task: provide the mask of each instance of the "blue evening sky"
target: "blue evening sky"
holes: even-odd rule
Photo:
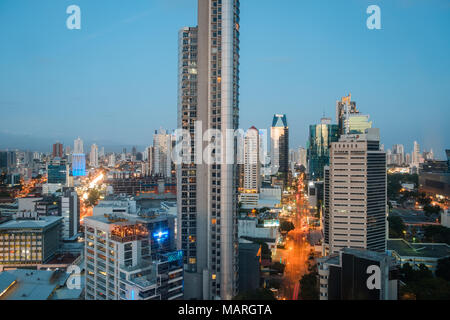
[[[241,73],[240,126],[245,129],[253,125],[259,128],[269,128],[274,113],[286,113],[290,129],[291,147],[305,146],[308,133],[308,125],[318,122],[323,114],[335,118],[335,102],[350,91],[361,112],[370,114],[375,126],[381,129],[382,141],[389,149],[393,143],[403,143],[409,153],[415,139],[427,150],[431,148],[442,159],[444,148],[450,148],[450,0],[241,0]],[[91,141],[108,141],[120,144],[151,145],[153,131],[161,126],[170,129],[176,128],[177,92],[177,38],[180,27],[195,25],[197,0],[0,0],[0,133],[57,139],[71,143],[78,136]],[[66,8],[72,4],[81,6],[82,30],[66,29]],[[367,30],[366,25],[366,8],[372,4],[380,5],[382,30]],[[0,141],[0,148],[6,144]]]

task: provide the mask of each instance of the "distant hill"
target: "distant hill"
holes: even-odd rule
[[[47,137],[40,137],[32,135],[7,133],[0,131],[0,150],[10,149],[11,150],[23,150],[43,152],[51,152],[52,145],[57,141],[61,142],[64,146],[69,145],[73,150],[73,143],[77,136],[72,139],[63,137],[59,139],[55,139]],[[96,143],[100,148],[105,146],[105,152],[121,152],[123,148],[127,148],[127,152],[131,152],[133,146],[135,146],[139,152],[142,152],[147,146],[122,144],[103,140],[84,140],[85,154],[89,151],[91,144]],[[151,143],[149,140],[149,146]]]

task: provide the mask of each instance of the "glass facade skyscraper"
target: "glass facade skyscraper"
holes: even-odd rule
[[[339,135],[339,126],[335,124],[331,124],[331,119],[327,118],[323,118],[320,124],[314,125],[310,125],[308,145],[308,170],[311,180],[322,180],[324,176],[324,167],[329,165],[329,147],[332,142],[338,141]]]
[[[271,128],[271,161],[274,171],[280,173],[286,182],[289,168],[289,128],[288,128],[286,115],[275,114],[274,116]]]
[[[48,183],[54,184],[58,184],[59,183],[65,185],[67,181],[68,175],[68,167],[66,161],[58,158],[54,158],[48,165],[47,167],[48,179]]]

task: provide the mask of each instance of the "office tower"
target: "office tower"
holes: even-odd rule
[[[364,133],[366,129],[372,128],[372,121],[369,121],[369,115],[355,114],[350,114],[349,113],[348,118],[344,119],[344,124],[345,128],[348,128],[348,132],[351,134],[364,134]]]
[[[236,154],[227,155],[228,149],[224,148],[225,152],[220,152],[223,159],[235,158],[234,163],[197,164],[194,157],[178,166],[178,210],[180,228],[178,241],[185,254],[185,297],[201,299],[230,299],[238,293],[237,283],[238,277],[237,193],[238,175],[236,161]],[[236,152],[236,140],[229,142],[225,131],[238,129],[239,111],[239,0],[198,0],[198,28],[183,28],[179,34],[179,84],[178,127],[194,134],[193,141],[201,140],[205,131],[209,129],[221,130],[224,146],[233,146]],[[193,154],[202,155],[202,152],[209,143],[203,142]],[[195,136],[196,121],[201,121],[200,136]]]
[[[73,188],[64,188],[61,196],[60,203],[60,213],[63,220],[62,240],[69,240],[74,238],[78,233],[80,225],[80,201],[77,194]]]
[[[308,166],[307,161],[307,150],[305,148],[301,147],[300,146],[298,150],[299,156],[299,160],[298,165],[305,167],[305,170]]]
[[[261,188],[261,174],[260,151],[260,137],[259,132],[253,125],[246,133],[244,137],[243,154],[243,164],[241,164],[242,184],[241,192],[239,196],[240,203],[245,206],[252,206],[256,207],[258,205],[260,186]]]
[[[99,154],[99,158],[102,159],[103,159],[105,155],[105,151],[104,147],[101,147]]]
[[[393,155],[391,149],[388,149],[386,152],[387,165],[389,165],[393,164]]]
[[[417,142],[418,141],[414,141],[414,143],[412,155],[412,166],[419,167],[420,162],[421,164],[420,146]]]
[[[429,152],[425,151],[423,153],[422,157],[424,161],[434,160],[434,154],[432,148]]]
[[[116,163],[116,155],[113,153],[109,155],[108,162],[108,166],[111,167],[115,167]]]
[[[38,217],[37,212],[19,212],[10,220],[0,224],[0,247],[4,249],[3,253],[0,257],[0,265],[5,265],[12,267],[24,266],[28,267],[36,266],[48,262],[56,254],[60,247],[62,222],[63,218],[56,216],[52,216]]]
[[[94,143],[91,147],[91,150],[89,155],[90,157],[90,166],[96,168],[98,167],[98,146],[95,144]]]
[[[66,146],[65,151],[65,155],[68,156],[71,154],[71,150],[70,146]]]
[[[8,168],[7,153],[6,151],[0,151],[0,174],[2,173],[6,173],[8,172]]]
[[[74,149],[73,153],[76,154],[84,154],[83,140],[82,140],[79,138],[77,138],[74,142]]]
[[[154,235],[150,235],[144,224],[132,217],[116,214],[104,214],[85,218],[85,247],[86,273],[85,296],[86,300],[171,300],[183,298],[183,278],[182,255],[181,251],[162,253],[158,255],[158,259],[152,259],[150,239]]]
[[[75,154],[75,152],[72,156],[72,174],[74,177],[85,176],[86,174],[86,161],[85,154]]]
[[[86,158],[84,152],[83,140],[79,138],[77,138],[74,142],[74,148],[72,156],[72,174],[74,177],[85,176],[86,174]]]
[[[387,181],[386,172],[386,153],[379,148],[379,129],[368,129],[364,135],[342,135],[338,142],[331,143],[330,154],[330,165],[325,168],[324,217],[324,248],[326,253],[334,253],[345,247],[368,249],[367,250],[384,252],[386,248]]]
[[[406,165],[410,165],[411,163],[411,154],[407,153],[406,152],[405,159],[405,163]]]
[[[69,169],[66,160],[62,160],[61,158],[55,158],[48,162],[47,167],[47,174],[48,178],[47,182],[50,184],[59,184],[63,185],[63,186],[67,184],[69,179]]]
[[[155,131],[153,138],[154,158],[154,174],[166,177],[171,177],[171,169],[172,160],[171,156],[172,148],[172,136],[166,132],[167,131],[161,128],[159,131]]]
[[[295,167],[299,161],[299,154],[298,149],[290,149],[289,152],[289,168],[291,171],[292,172],[294,171]]]
[[[347,95],[349,96],[343,97],[342,97],[341,101],[337,101],[336,104],[336,121],[338,125],[338,134],[340,135],[345,134],[346,129],[346,125],[345,120],[347,116],[360,114],[357,108],[356,107],[356,102],[352,101],[351,100],[351,94]]]
[[[5,172],[3,173],[7,173],[9,172],[17,167],[17,156],[15,151],[1,151],[0,154],[0,173]]]
[[[147,175],[150,176],[154,174],[154,147],[152,146],[150,146],[146,148],[145,157],[147,164]]]
[[[135,146],[133,146],[132,149],[132,156],[136,156],[137,154],[137,150]]]
[[[323,179],[323,171],[325,166],[329,164],[329,147],[332,142],[338,141],[338,125],[331,123],[331,118],[322,118],[320,124],[314,125],[310,125],[308,145],[308,172],[311,180],[319,180]]]
[[[394,144],[392,150],[392,154],[395,156],[393,160],[394,163],[399,166],[405,163],[405,159],[404,146],[401,144]]]
[[[53,145],[52,152],[52,156],[53,158],[57,157],[62,158],[63,156],[63,145],[61,143],[57,142],[54,144]]]
[[[261,185],[260,162],[260,137],[258,131],[253,125],[247,132],[244,139],[244,181],[243,185],[245,192],[258,193]]]
[[[270,130],[271,136],[271,156],[272,166],[274,169],[274,171],[280,173],[286,182],[288,174],[289,164],[289,128],[288,128],[286,115],[274,114],[272,125]]]
[[[383,253],[359,249],[345,248],[337,254],[318,259],[319,266],[320,300],[398,300],[398,271],[399,266],[394,258],[383,252]]]

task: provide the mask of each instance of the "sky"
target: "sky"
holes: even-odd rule
[[[309,125],[318,123],[323,115],[335,118],[335,101],[350,93],[362,113],[370,115],[375,127],[380,128],[382,141],[388,149],[395,143],[404,144],[407,152],[412,150],[413,141],[417,140],[423,149],[432,149],[438,157],[444,158],[444,149],[450,146],[450,0],[241,0],[240,87],[240,127],[246,129],[253,125],[260,129],[269,128],[274,113],[286,113],[290,132],[290,147],[306,146]],[[177,113],[178,32],[181,27],[197,25],[197,0],[0,0],[0,148],[13,148],[16,141],[60,141],[73,145],[73,140],[79,136],[86,141],[106,145],[151,145],[153,132],[161,127],[175,129]],[[81,8],[81,30],[68,30],[66,8],[73,3]],[[381,8],[381,30],[369,30],[366,25],[368,6],[374,4]]]

